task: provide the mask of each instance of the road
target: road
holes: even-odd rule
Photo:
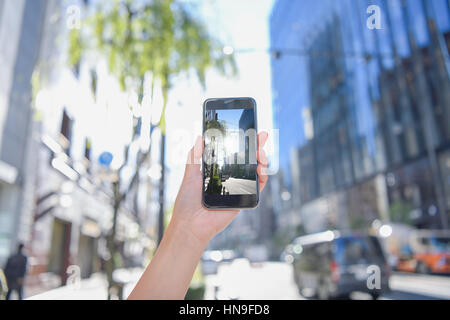
[[[25,290],[25,295],[27,300],[107,300],[107,288],[108,284],[105,275],[99,273],[93,275],[87,279],[54,289],[46,291],[42,293],[34,295],[28,295],[31,293]],[[140,268],[136,268],[134,269],[122,269],[116,270],[114,275],[116,279],[125,283],[123,295],[124,298],[128,297],[144,270]]]
[[[237,194],[256,194],[256,181],[254,180],[238,179],[234,178],[230,178],[223,182],[222,181],[222,185],[226,188],[226,190],[230,195]]]
[[[218,287],[217,297],[222,300],[236,299],[273,300],[287,299],[292,300],[305,300],[299,293],[293,281],[292,266],[286,263],[276,262],[267,262],[253,266],[245,259],[238,259],[231,263],[221,264],[217,274],[206,276],[206,286],[205,299],[212,300],[216,297],[215,288]],[[396,273],[391,278],[390,284],[392,291],[379,299],[409,300],[436,299],[450,299],[450,276],[404,274]],[[82,280],[79,287],[67,286],[48,291],[28,298],[32,300],[79,300],[105,300],[107,295],[106,290],[107,283],[104,275],[96,275],[88,279]],[[128,296],[142,273],[141,268],[136,270],[122,271],[121,277],[127,284],[124,291],[124,297]],[[362,293],[354,293],[351,299],[370,299],[369,295]]]
[[[417,300],[418,299],[443,299],[450,300],[450,276],[424,275],[401,273],[395,273],[390,280],[390,285],[392,289],[391,293],[385,295],[384,298],[389,299]]]
[[[284,299],[302,299],[293,281],[292,270],[290,265],[282,263],[270,262],[266,262],[257,266],[251,266],[246,259],[237,259],[234,262],[220,265],[217,275],[212,275],[206,276],[206,280],[207,286],[205,296],[206,299],[214,299],[214,287],[219,286],[219,290],[218,295],[219,299],[251,299],[262,300],[271,299],[275,300]]]
[[[292,266],[288,264],[279,262],[266,262],[257,266],[251,266],[246,259],[239,259],[231,263],[224,264],[220,265],[217,275],[212,275],[206,276],[207,287],[206,292],[206,299],[214,299],[215,293],[215,287],[218,287],[217,296],[220,299],[237,299],[274,300],[285,299],[298,300],[305,299],[299,294],[293,279],[292,270]],[[436,276],[409,274],[402,274],[396,273],[391,277],[390,284],[392,292],[381,297],[381,299],[406,299],[410,300],[425,299],[450,299],[450,277],[446,276]],[[356,293],[351,296],[352,299],[370,299],[369,295],[362,293]]]

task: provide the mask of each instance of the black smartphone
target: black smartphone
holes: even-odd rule
[[[252,98],[216,98],[205,100],[203,107],[203,134],[204,140],[203,169],[203,206],[210,209],[253,208],[257,206],[259,201],[259,180],[257,174],[257,128],[256,101]]]

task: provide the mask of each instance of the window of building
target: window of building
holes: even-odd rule
[[[66,140],[62,143],[67,154],[69,154],[71,144],[72,136],[73,120],[68,114],[66,110],[64,108],[60,132],[62,137],[62,140]]]
[[[85,141],[85,146],[84,155],[86,159],[90,161],[91,159],[91,142],[89,138],[86,138]]]

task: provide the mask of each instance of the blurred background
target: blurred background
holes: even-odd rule
[[[187,151],[201,132],[202,104],[205,98],[251,96],[258,102],[258,126],[271,134],[267,148],[273,173],[256,210],[242,212],[227,229],[215,237],[205,251],[188,292],[187,299],[450,299],[450,13],[449,0],[117,0],[0,0],[0,269],[0,299],[12,292],[9,298],[50,299],[125,299],[152,257],[167,224],[183,173]]]

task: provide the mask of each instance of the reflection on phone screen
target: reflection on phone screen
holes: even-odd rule
[[[214,109],[206,110],[205,121],[205,154],[204,159],[205,167],[204,192],[208,195],[253,195],[257,193],[257,178],[256,169],[257,165],[256,152],[257,147],[255,127],[255,116],[253,108],[246,108],[244,109]]]

